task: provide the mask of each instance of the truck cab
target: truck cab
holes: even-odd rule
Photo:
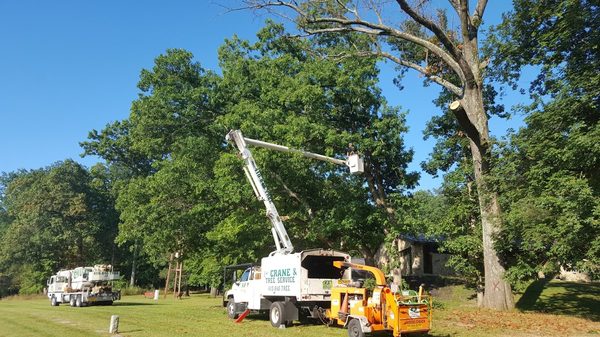
[[[248,308],[252,308],[256,310],[265,310],[269,309],[269,303],[262,298],[261,292],[263,279],[260,266],[252,266],[245,269],[238,278],[238,273],[234,271],[233,276],[233,282],[231,288],[224,295],[224,303],[227,307],[227,312],[230,318],[237,318],[239,314]]]
[[[58,272],[57,274],[52,276],[47,280],[48,295],[49,299],[52,293],[61,293],[67,291],[70,283],[70,278],[69,271],[63,271]]]

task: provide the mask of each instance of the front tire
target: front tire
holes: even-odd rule
[[[233,319],[237,319],[239,315],[236,311],[236,306],[235,302],[233,298],[229,298],[227,305],[227,313],[229,318]]]
[[[273,302],[270,307],[270,313],[269,315],[272,326],[278,328],[286,323],[284,319],[285,317],[285,307],[283,303],[284,302],[276,301],[278,302]]]
[[[361,324],[359,320],[355,318],[352,318],[349,323],[348,326],[348,336],[351,337],[365,337],[365,333],[362,330]]]
[[[52,296],[51,299],[51,306],[58,306],[59,304],[55,296]]]

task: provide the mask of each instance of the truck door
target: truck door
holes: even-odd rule
[[[54,292],[56,291],[55,286],[55,276],[51,276],[49,280],[48,278],[47,284],[48,288],[48,292]]]
[[[238,296],[235,300],[235,301],[239,303],[242,302],[249,302],[251,295],[249,288],[250,284],[250,280],[251,268],[247,268],[243,273],[239,281],[238,288],[239,289]]]
[[[260,267],[254,267],[250,275],[249,283],[247,291],[249,298],[248,304],[248,308],[254,310],[262,310],[269,309],[270,302],[265,301],[262,295],[263,289],[264,288],[263,283],[261,269]]]

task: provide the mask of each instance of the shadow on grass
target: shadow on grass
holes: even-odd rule
[[[545,286],[550,282],[551,278],[547,277],[548,278],[543,278],[532,282],[526,289],[521,298],[516,302],[516,307],[521,310],[533,310],[535,305],[543,291]]]
[[[529,311],[562,315],[576,316],[597,322],[600,321],[600,284],[596,283],[586,283],[535,281],[528,287],[516,306],[520,311]]]

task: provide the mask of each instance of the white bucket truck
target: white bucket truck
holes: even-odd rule
[[[119,272],[113,272],[111,265],[96,265],[92,267],[80,267],[70,270],[61,270],[47,280],[47,295],[50,300],[52,306],[57,306],[61,303],[68,303],[72,306],[77,307],[85,306],[91,304],[104,304],[108,305],[112,304],[114,300],[119,300],[121,297],[120,291],[113,291],[112,282],[121,278]]]
[[[272,224],[271,230],[277,249],[266,257],[262,258],[260,266],[251,266],[244,270],[239,280],[234,280],[233,287],[224,294],[223,304],[230,318],[236,318],[246,310],[269,311],[270,323],[275,327],[280,327],[307,316],[315,318],[322,317],[322,308],[327,308],[331,298],[331,288],[350,281],[350,269],[340,275],[340,269],[333,267],[333,261],[350,262],[350,254],[333,250],[315,249],[294,253],[294,249],[279,214],[264,185],[261,175],[249,149],[248,144],[285,152],[299,153],[306,157],[330,162],[349,167],[351,173],[363,173],[363,160],[357,155],[352,153],[347,160],[342,160],[243,137],[239,130],[231,130],[225,138],[237,147],[245,163],[244,170],[258,199],[264,202],[267,216]]]

